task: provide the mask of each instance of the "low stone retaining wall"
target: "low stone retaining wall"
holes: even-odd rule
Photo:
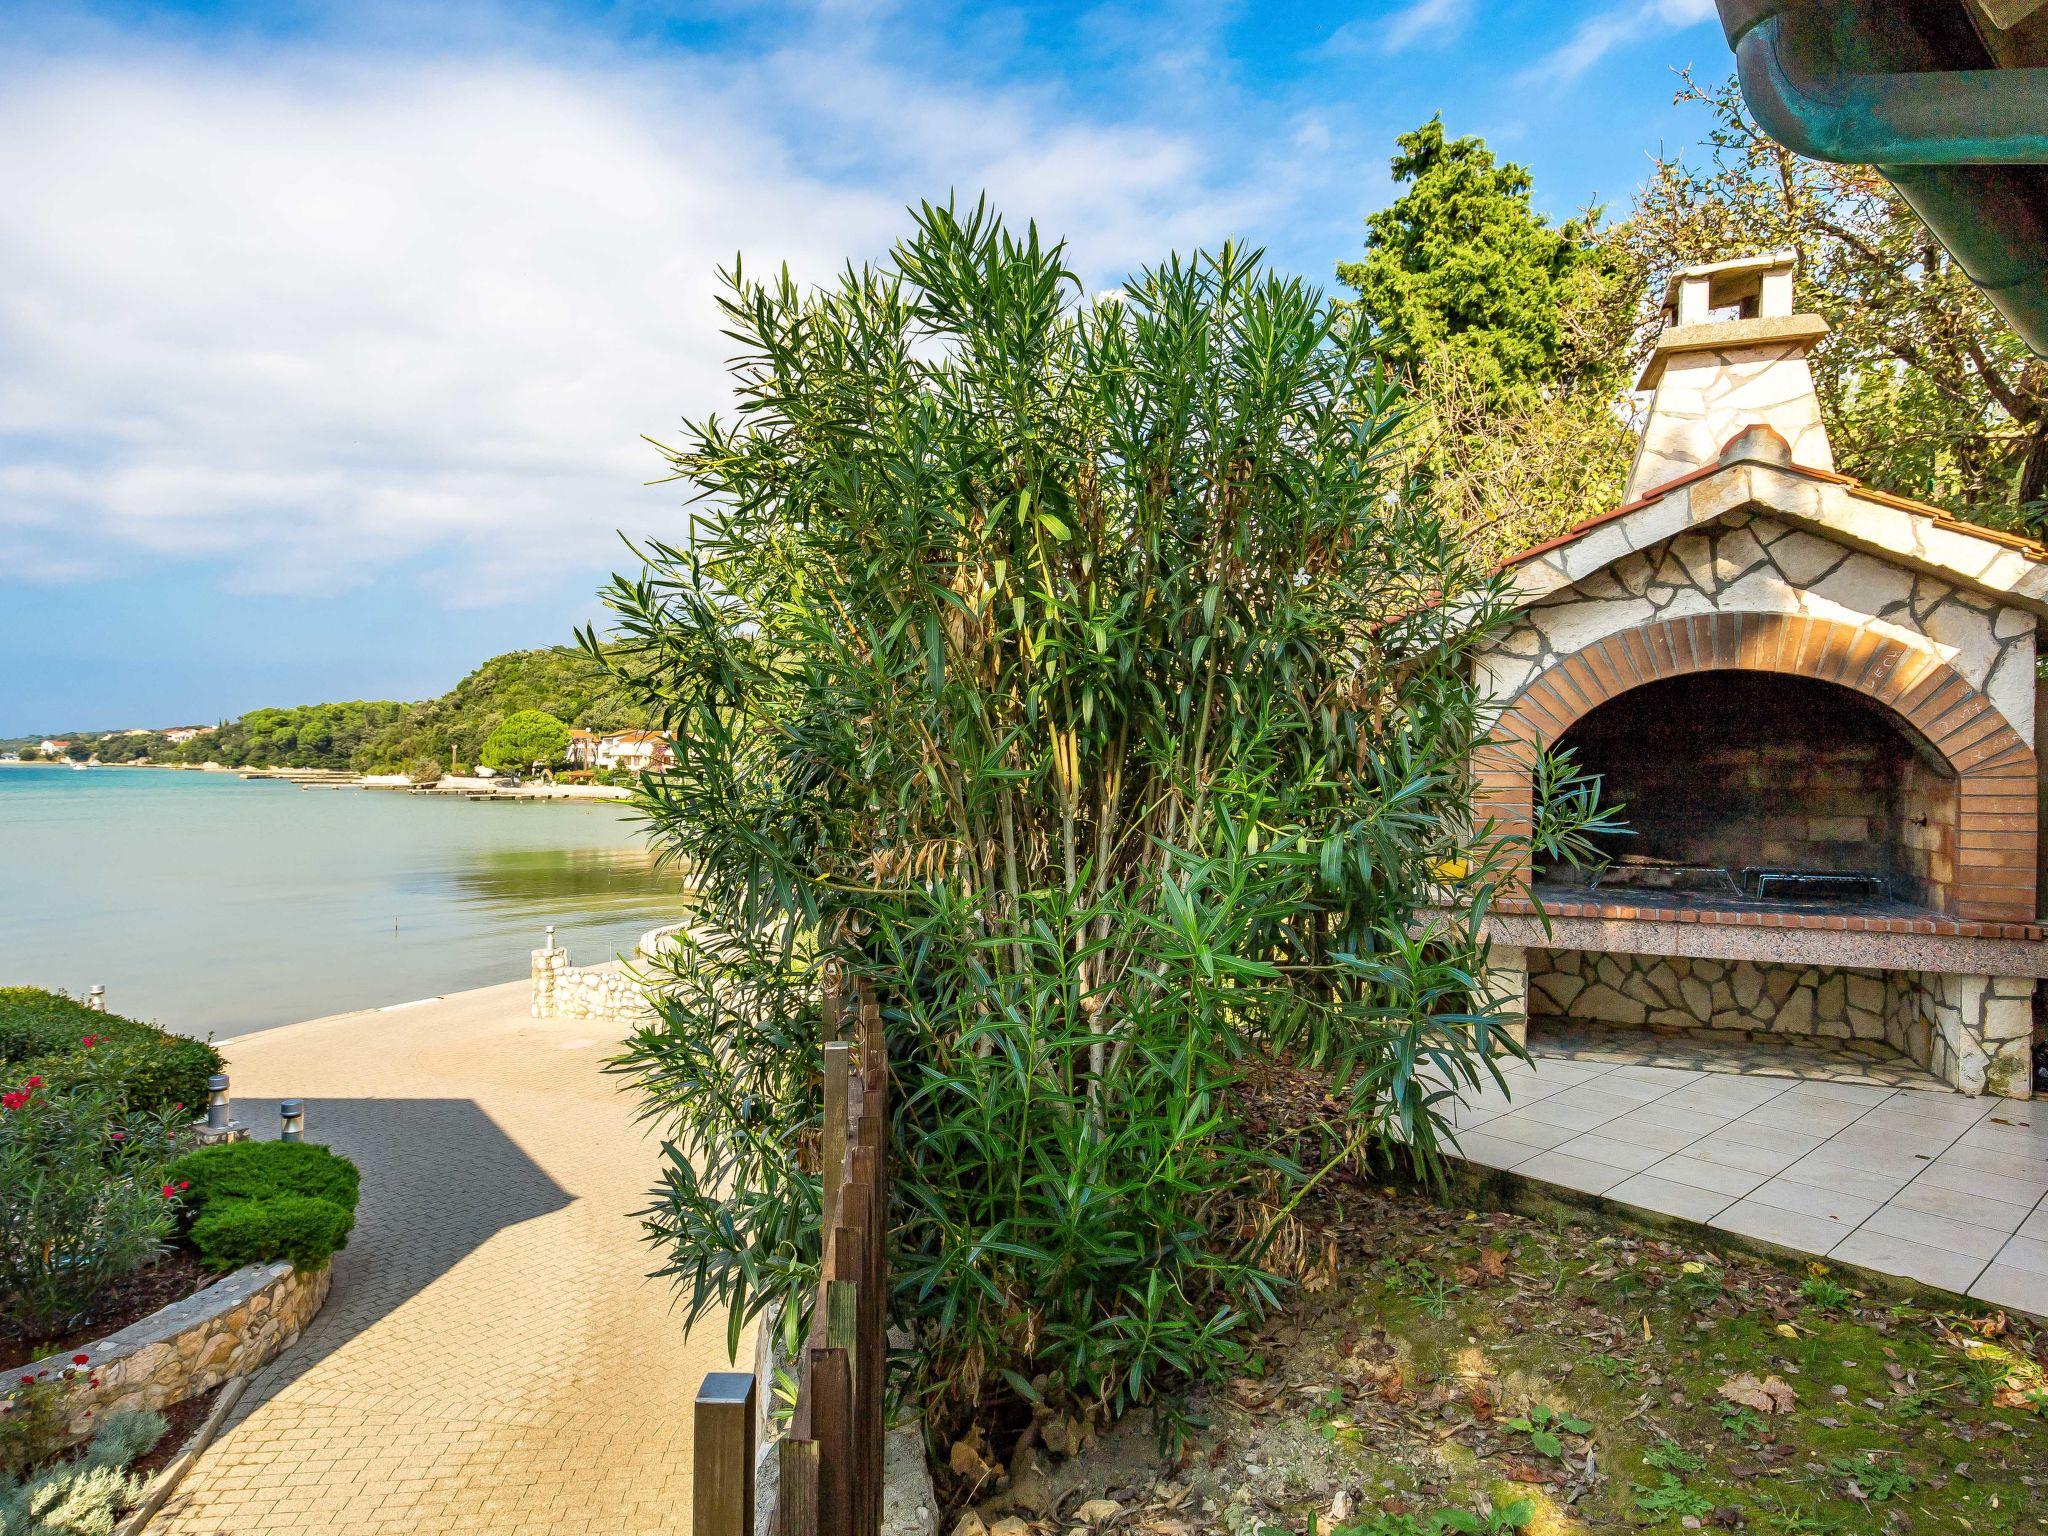
[[[52,1356],[23,1369],[23,1375],[46,1371],[55,1379],[78,1353],[88,1356],[88,1364],[76,1372],[68,1399],[67,1436],[82,1441],[110,1412],[165,1408],[261,1367],[297,1339],[329,1293],[331,1266],[300,1273],[287,1261],[247,1265],[205,1289],[85,1348]]]
[[[567,948],[539,949],[532,953],[532,1017],[545,1019],[598,1022],[629,1026],[645,1022],[650,1013],[643,986],[628,968],[616,964],[571,968]]]
[[[645,1022],[651,1013],[642,979],[636,973],[631,960],[577,968],[570,965],[567,947],[553,947],[532,951],[532,1017],[573,1021],[590,1021],[630,1026]],[[636,943],[636,957],[652,961],[672,946],[686,925],[674,924],[646,931]]]

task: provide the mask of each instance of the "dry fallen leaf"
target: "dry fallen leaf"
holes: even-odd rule
[[[1746,1372],[1726,1379],[1718,1389],[1718,1395],[1724,1399],[1767,1415],[1788,1412],[1797,1404],[1794,1390],[1774,1374],[1760,1380],[1752,1373]]]
[[[1083,1503],[1074,1513],[1074,1518],[1086,1524],[1097,1524],[1116,1518],[1123,1510],[1117,1501],[1106,1498],[1094,1498]]]
[[[995,1469],[969,1439],[955,1441],[951,1448],[949,1462],[951,1469],[956,1475],[979,1482],[984,1481],[995,1475]]]

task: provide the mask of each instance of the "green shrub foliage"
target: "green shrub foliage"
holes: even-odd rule
[[[207,1098],[207,1078],[223,1069],[219,1054],[209,1043],[170,1033],[155,1025],[91,1009],[69,997],[35,988],[0,988],[0,1076],[16,1079],[39,1075],[55,1088],[87,1083],[111,1090],[133,1110],[153,1115],[171,1112],[180,1104],[196,1114]]]
[[[645,574],[613,583],[612,664],[676,740],[678,762],[640,794],[656,839],[692,865],[700,899],[658,1009],[619,1062],[668,1136],[667,1168],[644,1219],[691,1311],[728,1304],[734,1327],[774,1300],[800,1318],[817,1271],[820,962],[831,958],[872,981],[883,1004],[893,1076],[893,1313],[915,1336],[909,1386],[940,1435],[1020,1392],[1058,1410],[1114,1415],[1175,1379],[1212,1378],[1242,1363],[1244,1325],[1279,1297],[1303,1189],[1340,1161],[1391,1148],[1429,1168],[1444,1132],[1437,1081],[1476,1082],[1510,1046],[1476,979],[1484,958],[1472,915],[1418,922],[1430,881],[1459,868],[1478,909],[1516,849],[1466,815],[1467,757],[1486,720],[1465,664],[1503,619],[1502,583],[1389,473],[1403,406],[1363,329],[1350,330],[1319,292],[1236,249],[1167,262],[1090,301],[1059,250],[986,215],[926,207],[886,268],[852,270],[825,292],[728,275],[739,418],[689,423],[671,463],[699,497],[688,548],[648,545]],[[1248,1086],[1281,1057],[1326,1072],[1344,1109],[1283,1155],[1245,1116]],[[1577,851],[1595,800],[1576,793],[1542,827],[1555,852]]]
[[[353,1224],[353,1213],[331,1201],[306,1195],[280,1194],[265,1199],[228,1199],[207,1209],[194,1221],[188,1237],[207,1267],[221,1272],[248,1264],[286,1259],[299,1269],[316,1269],[344,1245]]]
[[[323,1199],[353,1213],[359,1196],[359,1171],[351,1161],[316,1143],[239,1141],[199,1148],[177,1159],[166,1172],[169,1179],[189,1185],[182,1197],[187,1210],[198,1214],[220,1202],[241,1199],[267,1199],[284,1193]]]
[[[523,710],[509,716],[493,731],[482,748],[481,761],[486,767],[505,772],[524,772],[536,765],[551,766],[565,760],[569,741],[569,727],[556,717],[539,710]]]
[[[352,1228],[359,1192],[359,1173],[354,1163],[317,1144],[241,1141],[200,1148],[175,1160],[166,1171],[191,1219],[189,1239],[209,1268],[226,1271],[248,1263],[288,1259],[300,1268],[317,1267],[344,1245]]]
[[[163,1171],[173,1132],[167,1121],[124,1109],[117,1095],[98,1085],[53,1086],[31,1075],[0,1094],[0,1312],[30,1338],[50,1338],[90,1318],[93,1305],[110,1283],[160,1257],[176,1221]]]

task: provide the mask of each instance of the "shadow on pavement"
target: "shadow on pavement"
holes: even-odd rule
[[[306,1140],[328,1145],[363,1168],[361,1203],[348,1247],[335,1257],[331,1295],[300,1340],[255,1376],[237,1420],[419,1293],[499,1232],[568,1207],[572,1198],[474,1102],[466,1099],[306,1099]],[[255,1128],[277,1126],[277,1100],[236,1097],[235,1116]]]

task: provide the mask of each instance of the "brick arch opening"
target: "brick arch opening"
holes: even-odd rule
[[[1659,621],[1605,637],[1542,672],[1508,705],[1475,765],[1475,811],[1510,830],[1527,831],[1533,822],[1532,761],[1592,710],[1644,684],[1700,672],[1733,670],[1783,674],[1839,685],[1861,695],[1918,737],[1957,779],[1955,878],[1946,910],[1968,921],[2031,922],[2035,900],[2035,754],[1984,694],[1933,653],[1875,632],[1825,618],[1794,614],[1720,613]]]

